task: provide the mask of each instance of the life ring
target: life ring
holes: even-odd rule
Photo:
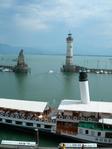
[[[66,119],[70,119],[70,116],[66,116]]]
[[[74,115],[73,120],[77,120],[77,117],[75,116]]]
[[[92,121],[92,119],[90,118],[88,118],[88,121]]]

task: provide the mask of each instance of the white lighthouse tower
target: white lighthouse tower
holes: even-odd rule
[[[76,67],[73,63],[73,41],[72,34],[69,33],[67,38],[66,39],[67,46],[66,53],[66,59],[65,63],[61,69],[63,72],[75,72],[76,71]]]
[[[66,58],[66,65],[69,66],[69,65],[73,65],[73,41],[72,34],[69,33],[67,38],[66,39],[67,45]]]

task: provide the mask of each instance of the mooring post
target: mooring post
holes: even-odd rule
[[[84,145],[82,145],[81,149],[84,149]]]
[[[35,132],[36,132],[35,135],[35,140],[36,138],[35,142],[36,140],[36,145],[39,146],[39,131],[36,127]]]

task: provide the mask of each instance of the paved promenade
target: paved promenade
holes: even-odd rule
[[[0,145],[0,149],[58,149],[58,147],[56,148],[56,147],[37,147],[35,146],[35,147],[29,147],[29,146],[16,146],[16,145],[11,145],[9,146],[9,145]],[[108,148],[105,147],[104,148],[101,147],[101,148],[93,148],[92,146],[91,148],[86,148],[86,147],[82,149],[108,149]],[[78,148],[76,147],[76,148],[72,148],[72,149],[81,149],[81,148]],[[65,148],[65,149],[69,149],[69,148]],[[70,148],[71,149],[71,148]],[[110,148],[109,149],[110,149]]]

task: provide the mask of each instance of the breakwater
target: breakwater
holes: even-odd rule
[[[5,68],[12,69],[13,71],[14,67],[15,66],[5,65],[0,65],[0,68]]]
[[[62,72],[71,72],[78,73],[83,71],[89,73],[102,74],[112,74],[112,69],[107,69],[101,68],[103,69],[98,68],[100,69],[96,68],[91,68],[85,67],[74,65],[70,65],[66,66],[68,65],[63,65],[63,67],[61,69]]]

